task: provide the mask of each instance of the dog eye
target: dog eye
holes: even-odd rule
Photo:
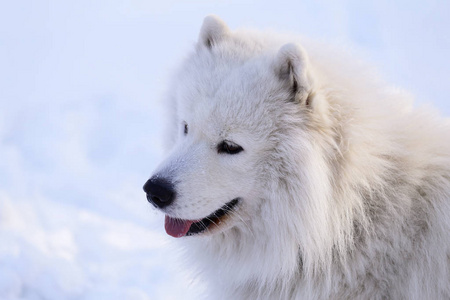
[[[217,147],[217,148],[218,153],[235,154],[236,154],[244,150],[242,147],[232,142],[226,141],[222,141]]]
[[[184,135],[187,135],[188,133],[188,124],[184,122],[183,121],[184,125]]]

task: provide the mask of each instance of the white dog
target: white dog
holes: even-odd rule
[[[433,113],[412,108],[409,96],[388,87],[352,57],[324,45],[311,43],[298,38],[243,30],[233,32],[216,16],[205,17],[196,48],[185,61],[171,85],[169,98],[172,115],[169,147],[172,151],[144,186],[148,200],[166,214],[165,223],[166,232],[185,241],[187,258],[191,258],[210,285],[210,298],[239,299],[450,299],[450,125]]]

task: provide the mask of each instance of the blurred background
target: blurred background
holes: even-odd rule
[[[164,232],[163,215],[154,211],[146,201],[142,186],[164,154],[161,146],[164,121],[163,96],[171,72],[194,45],[204,16],[213,13],[225,20],[230,28],[249,27],[299,33],[310,37],[353,46],[369,61],[376,65],[387,81],[416,95],[416,105],[431,104],[448,117],[450,113],[450,60],[448,56],[450,52],[450,1],[367,1],[345,0],[299,1],[204,0],[188,1],[101,0],[57,1],[35,1],[0,1],[0,299],[195,299],[202,286],[185,273],[171,246],[172,240]]]

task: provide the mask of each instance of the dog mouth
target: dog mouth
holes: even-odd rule
[[[172,236],[177,238],[185,236],[190,236],[202,233],[208,229],[219,226],[224,220],[235,208],[239,202],[239,198],[235,198],[211,214],[204,218],[199,220],[187,220],[175,218],[165,215],[165,227],[166,233]]]

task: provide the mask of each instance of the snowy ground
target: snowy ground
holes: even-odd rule
[[[361,6],[360,1],[305,1],[302,5],[281,1],[167,1],[159,3],[155,1],[5,1],[0,4],[0,299],[195,299],[200,286],[191,284],[191,278],[184,274],[163,228],[163,216],[154,211],[146,202],[142,186],[162,156],[161,139],[164,116],[161,106],[162,93],[171,70],[195,41],[203,18],[206,14],[217,13],[232,27],[249,26],[299,32],[316,37],[354,44],[376,63],[389,80],[408,89],[418,96],[420,103],[431,102],[448,116],[450,112],[448,79],[450,75],[450,37],[447,17],[450,5],[442,2],[404,1],[373,1]]]

